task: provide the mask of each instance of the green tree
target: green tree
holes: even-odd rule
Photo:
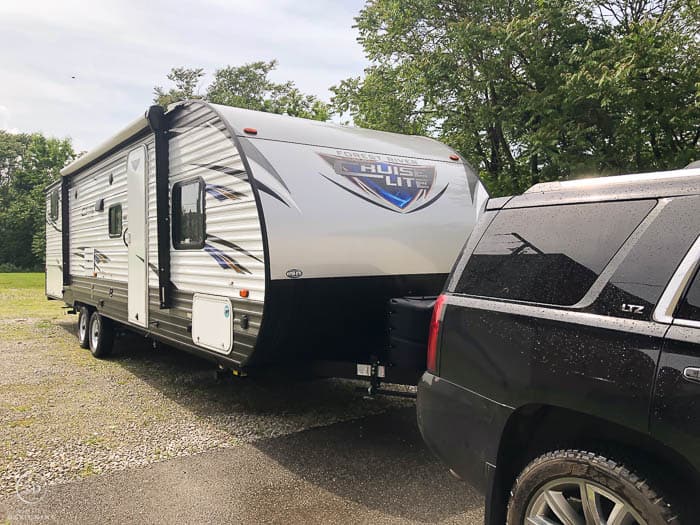
[[[698,140],[700,132],[700,72],[696,57],[699,49],[697,7],[692,0],[608,0],[602,1],[542,0],[369,0],[356,19],[360,41],[371,63],[363,77],[346,79],[333,88],[332,109],[337,113],[350,115],[356,124],[382,130],[431,135],[452,145],[476,166],[494,196],[520,191],[537,182],[569,178],[585,173],[615,173],[679,167],[698,155]]]
[[[48,138],[38,133],[30,134],[11,134],[0,130],[0,264],[4,263],[27,269],[35,269],[43,266],[45,246],[45,187],[60,177],[60,169],[75,157],[70,140],[64,139]]]
[[[154,102],[165,107],[180,100],[202,98],[199,94],[198,89],[201,79],[204,75],[204,70],[201,68],[196,68],[174,67],[166,77],[175,85],[166,91],[160,86],[154,87]]]
[[[330,117],[328,105],[314,96],[302,93],[291,81],[276,83],[269,78],[269,74],[277,68],[277,60],[268,62],[260,61],[237,66],[227,66],[215,71],[212,83],[208,86],[204,97],[197,96],[197,87],[203,74],[203,69],[173,68],[167,78],[176,85],[167,91],[160,87],[154,88],[155,102],[165,106],[178,100],[193,98],[203,98],[213,103],[255,110],[319,120],[326,120]]]

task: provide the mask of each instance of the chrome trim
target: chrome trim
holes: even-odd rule
[[[649,321],[623,318],[554,308],[517,303],[505,302],[475,297],[452,295],[447,295],[446,304],[515,315],[525,316],[549,320],[576,324],[657,337],[663,337],[668,327],[665,325]]]
[[[696,367],[686,367],[683,372],[684,378],[690,381],[695,382],[700,382],[700,368]]]
[[[676,326],[680,326],[694,328],[700,328],[700,321],[689,320],[680,318],[676,318],[674,321],[674,325]]]
[[[700,327],[700,322],[696,321],[677,319],[674,321],[673,315],[679,300],[696,270],[700,259],[700,235],[688,251],[679,265],[676,271],[664,290],[654,310],[652,318],[657,322],[695,327]]]
[[[685,169],[648,173],[633,174],[605,177],[596,177],[579,179],[573,180],[549,182],[537,184],[528,189],[524,194],[559,191],[575,189],[585,189],[597,187],[605,187],[622,184],[671,179],[682,179],[700,176],[700,168],[687,168]]]
[[[657,205],[653,207],[626,240],[599,275],[591,287],[583,297],[575,304],[570,308],[585,308],[593,304],[613,275],[627,257],[642,236],[651,225],[655,221],[666,206],[673,200],[668,198],[658,199]]]

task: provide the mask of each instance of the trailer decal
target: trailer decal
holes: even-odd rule
[[[111,260],[107,255],[100,251],[96,249],[94,252],[94,261],[96,265],[110,262]]]
[[[238,245],[232,242],[218,237],[213,235],[207,234],[207,240],[217,243],[237,251],[244,254],[253,259],[261,263],[264,261],[257,257]]]
[[[210,244],[205,244],[204,249],[209,255],[213,257],[222,269],[232,269],[241,274],[251,274],[253,273],[230,256]]]
[[[286,206],[290,207],[288,203],[278,194],[273,190],[263,183],[258,180],[255,180],[255,184],[257,189],[269,195],[279,201]]]
[[[398,159],[375,155],[370,158],[360,158],[342,155],[319,154],[341,179],[353,183],[350,187],[339,183],[322,173],[321,175],[348,191],[386,209],[403,213],[408,213],[422,209],[431,204],[445,192],[446,186],[434,198],[427,200],[436,180],[436,167],[431,165],[420,165],[412,159]]]
[[[245,170],[237,169],[219,165],[215,163],[205,164],[198,164],[194,163],[195,166],[220,172],[225,174],[234,176],[243,181],[248,181],[248,177]]]
[[[205,189],[207,193],[216,199],[220,201],[231,200],[238,200],[246,195],[231,189],[224,186],[219,185],[207,184]]]
[[[272,164],[248,138],[240,137],[239,140],[242,148],[248,160],[256,163],[264,170],[268,173],[282,185],[287,192],[292,193],[284,180]]]

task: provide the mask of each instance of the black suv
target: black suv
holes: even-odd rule
[[[426,443],[458,475],[486,493],[485,522],[492,525],[606,524],[610,525],[700,523],[700,274],[700,168],[661,173],[539,184],[522,195],[489,201],[434,308],[428,348],[428,370],[420,381],[418,391],[418,421]]]

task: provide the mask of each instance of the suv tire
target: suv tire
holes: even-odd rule
[[[79,309],[77,331],[77,335],[79,342],[79,346],[84,349],[89,349],[89,334],[90,314],[90,310],[85,306],[81,306]]]
[[[95,311],[90,318],[89,329],[89,345],[92,355],[97,358],[104,358],[111,354],[114,338],[114,333],[112,321],[104,317]]]
[[[557,450],[543,455],[532,461],[519,475],[512,489],[508,508],[507,525],[521,525],[525,523],[583,523],[590,525],[601,523],[618,523],[613,519],[612,512],[619,512],[629,517],[620,523],[655,525],[679,525],[680,521],[668,503],[649,485],[648,481],[640,477],[621,464],[591,452],[576,450]],[[593,512],[600,516],[598,521],[592,518]],[[538,515],[545,519],[537,521]]]

